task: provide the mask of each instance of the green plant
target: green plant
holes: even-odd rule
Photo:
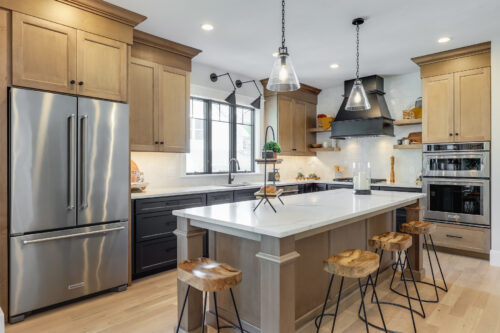
[[[298,172],[297,174],[297,178],[304,178],[304,174],[302,172]]]
[[[310,173],[309,176],[309,178],[317,178],[317,175],[314,173]]]
[[[281,151],[281,149],[278,143],[273,141],[269,141],[264,145],[263,149],[266,151],[272,151],[275,153],[280,153]]]

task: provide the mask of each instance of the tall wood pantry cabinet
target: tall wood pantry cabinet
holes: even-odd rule
[[[484,43],[468,47],[412,59],[421,66],[423,107],[423,143],[429,143],[488,141],[491,137],[491,79],[490,56],[490,43]]]
[[[12,84],[20,86],[51,91],[119,101],[127,101],[127,43],[100,36],[68,26],[12,11]]]
[[[189,111],[191,59],[201,51],[189,47],[168,41],[136,30],[134,34],[134,43],[132,47],[132,55],[129,66],[130,142],[131,151],[158,152],[189,152]],[[181,51],[185,55],[180,55]]]
[[[301,83],[301,87],[298,91],[282,93],[274,92],[265,89],[264,93],[265,101],[265,115],[264,113],[265,126],[272,126],[276,135],[276,139],[280,145],[282,155],[293,155],[300,156],[317,155],[309,150],[310,144],[315,143],[315,135],[308,130],[316,127],[316,115],[317,95],[322,91],[307,85]],[[265,88],[267,83],[267,79],[260,81]],[[273,139],[268,136],[268,140]]]

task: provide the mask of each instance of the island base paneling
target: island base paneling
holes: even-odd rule
[[[278,332],[291,332],[302,327],[320,314],[328,286],[330,275],[323,270],[323,260],[332,254],[351,248],[368,249],[367,241],[372,235],[395,229],[395,212],[391,211],[303,238],[288,237],[283,246],[283,239],[270,238],[264,246],[264,239],[260,241],[243,238],[209,230],[209,257],[215,261],[226,263],[243,271],[242,283],[234,289],[237,305],[245,330],[252,332],[266,332],[270,330],[261,330],[263,312],[267,316],[271,308],[278,312],[281,308],[281,314],[272,314],[272,316],[287,316],[294,312],[294,327],[288,331],[283,327],[272,327]],[[217,297],[219,315],[224,322],[237,323],[229,293],[219,293]],[[342,297],[346,297],[353,291],[357,290],[357,280],[346,278]],[[215,326],[215,310],[211,299],[208,308],[208,323]],[[340,282],[336,281],[329,298],[332,306],[336,301]],[[281,274],[280,282],[274,285],[268,278],[268,274]],[[395,262],[390,255],[386,255],[382,266],[385,269]],[[283,311],[291,301],[291,311]],[[293,288],[295,292],[287,295],[289,288]],[[263,294],[262,287],[271,289]],[[280,255],[272,255],[266,252],[280,253]],[[188,220],[179,219],[178,224],[183,220],[188,224]],[[292,282],[293,286],[282,286]],[[263,251],[265,246],[269,251]],[[274,304],[281,304],[276,308]]]

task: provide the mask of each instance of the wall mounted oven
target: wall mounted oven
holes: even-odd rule
[[[434,220],[452,223],[458,223],[490,226],[490,144],[486,142],[471,143],[425,144],[423,148],[423,192],[427,194],[424,218]]]

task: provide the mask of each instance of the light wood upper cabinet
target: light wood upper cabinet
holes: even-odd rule
[[[453,133],[454,129],[453,92],[453,74],[448,74],[432,77],[424,78],[422,82],[423,110],[423,142],[428,143],[451,142],[454,137]]]
[[[130,62],[129,71],[129,91],[130,119],[130,149],[133,151],[159,151],[159,109],[158,92],[159,86],[158,82],[159,78],[159,65],[145,60],[132,58]]]
[[[160,66],[159,77],[159,126],[160,150],[167,152],[189,152],[189,109],[190,87],[190,73],[185,71],[167,66]]]
[[[491,136],[491,111],[490,67],[460,72],[454,73],[455,103],[455,141],[463,142],[480,141],[489,141]]]
[[[76,29],[19,13],[13,11],[12,16],[12,79],[14,85],[65,93],[76,93],[77,65],[76,45],[77,35]]]
[[[293,150],[293,136],[292,132],[293,120],[293,103],[292,99],[284,96],[278,96],[278,108],[277,112],[278,122],[278,137],[277,139],[279,143],[283,154],[291,153]]]
[[[77,67],[78,87],[78,94],[86,96],[94,97],[113,100],[126,101],[127,97],[127,44],[78,30],[77,35],[77,55],[78,63]]]
[[[299,101],[293,101],[293,117],[292,128],[293,142],[294,144],[292,150],[297,153],[301,154],[305,154],[307,152],[306,139],[307,130],[306,125],[306,103]]]

